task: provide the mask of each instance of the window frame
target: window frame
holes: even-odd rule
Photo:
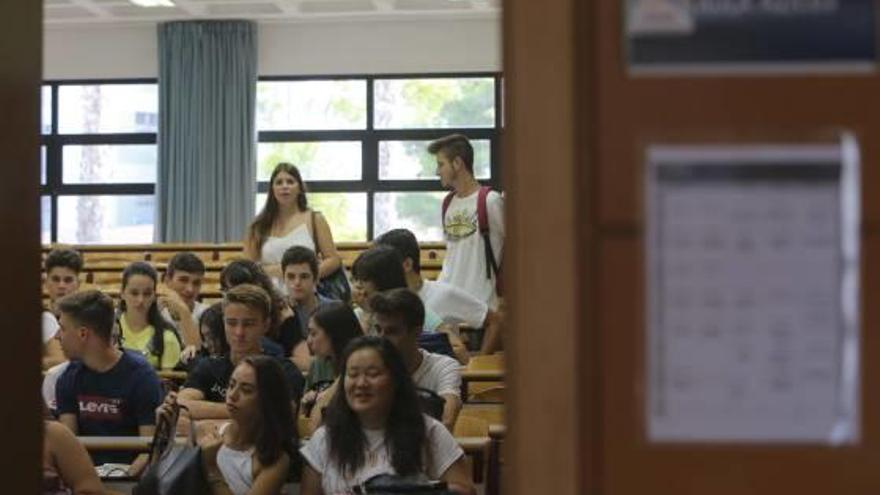
[[[497,190],[501,190],[500,142],[503,118],[502,84],[503,77],[501,72],[450,72],[334,75],[260,76],[258,82],[366,80],[366,128],[359,130],[274,130],[257,132],[257,143],[349,141],[361,141],[361,180],[333,181],[310,181],[307,185],[310,193],[356,192],[367,194],[367,229],[365,241],[370,241],[375,237],[374,224],[374,201],[376,192],[435,192],[445,190],[438,179],[379,180],[379,142],[384,141],[432,140],[454,133],[460,133],[473,140],[488,140],[490,144],[490,179],[478,181],[484,185],[488,185]],[[395,79],[447,79],[452,78],[492,78],[494,87],[494,122],[492,127],[459,127],[437,128],[382,129],[374,128],[374,85],[376,80]],[[257,181],[257,193],[268,193],[270,189],[268,181]]]
[[[63,147],[67,145],[99,145],[156,144],[158,132],[104,133],[59,134],[59,90],[60,86],[97,85],[153,84],[158,85],[158,78],[125,78],[123,79],[81,79],[43,80],[41,86],[49,86],[51,94],[51,133],[41,135],[40,145],[46,147],[46,183],[40,185],[40,195],[50,197],[50,244],[58,243],[58,200],[60,196],[104,196],[155,195],[156,183],[121,183],[67,184],[63,183]],[[159,110],[157,103],[157,115]]]
[[[379,142],[384,141],[429,140],[455,133],[461,133],[474,140],[487,140],[490,144],[490,179],[478,181],[499,191],[502,185],[501,160],[501,139],[504,109],[502,96],[503,73],[495,71],[463,72],[393,73],[328,75],[260,76],[257,82],[360,80],[366,81],[366,128],[357,130],[285,130],[257,131],[257,143],[298,142],[356,141],[361,142],[361,180],[309,181],[308,186],[310,193],[366,193],[366,242],[374,238],[375,193],[435,192],[444,190],[439,179],[379,180]],[[395,79],[447,79],[451,78],[492,78],[494,87],[494,122],[492,127],[473,127],[378,129],[374,128],[374,85],[376,80]],[[67,145],[98,145],[157,144],[158,132],[106,133],[59,134],[59,87],[69,85],[97,85],[158,84],[158,78],[106,78],[101,79],[51,79],[42,81],[42,86],[50,87],[51,101],[51,132],[40,136],[40,144],[46,149],[46,183],[40,185],[40,196],[48,196],[50,205],[50,243],[58,243],[58,196],[139,195],[156,195],[156,183],[63,184],[63,147]],[[269,181],[256,181],[256,193],[269,193]]]

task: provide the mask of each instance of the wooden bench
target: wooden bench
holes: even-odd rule
[[[242,256],[242,247],[241,243],[203,244],[156,243],[158,244],[126,245],[46,245],[42,247],[43,258],[52,248],[70,248],[79,251],[83,257],[84,266],[80,276],[81,286],[98,289],[116,297],[121,287],[122,272],[129,263],[136,261],[148,261],[155,267],[161,276],[167,267],[167,263],[176,253],[186,251],[192,252],[205,263],[206,271],[202,289],[203,302],[212,302],[221,299],[219,280],[221,270],[228,262]],[[445,254],[445,245],[441,243],[422,243],[420,257],[423,275],[429,279],[436,279],[440,272]],[[354,261],[360,253],[369,248],[371,244],[366,242],[347,242],[338,244],[337,248],[345,267],[350,270]],[[48,297],[44,292],[42,300],[47,301]]]

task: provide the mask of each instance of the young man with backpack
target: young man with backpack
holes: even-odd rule
[[[497,305],[498,293],[496,289],[499,280],[504,238],[504,201],[500,194],[481,184],[474,178],[473,163],[473,148],[466,136],[454,134],[434,141],[428,146],[428,152],[436,157],[437,165],[436,172],[443,186],[452,190],[443,201],[442,214],[443,229],[447,244],[445,258],[439,280],[465,290],[494,309]]]

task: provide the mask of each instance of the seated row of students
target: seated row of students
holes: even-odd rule
[[[424,310],[417,296],[404,288],[373,296],[372,306],[376,308],[379,333],[390,337],[375,345],[377,357],[354,352],[358,345],[351,343],[342,358],[338,390],[329,401],[325,415],[326,430],[319,429],[302,451],[309,465],[303,478],[303,493],[336,493],[341,482],[350,488],[366,480],[377,469],[404,474],[419,472],[463,485],[466,494],[471,489],[461,461],[461,452],[446,430],[433,420],[422,417],[416,399],[411,400],[412,366],[405,355],[395,350],[390,358],[388,348],[404,350],[398,329],[422,324]],[[193,418],[230,418],[233,426],[217,430],[216,442],[206,442],[206,472],[235,493],[276,493],[286,478],[288,461],[279,452],[286,438],[293,442],[301,376],[288,360],[261,355],[260,340],[269,326],[270,298],[261,287],[244,284],[233,287],[224,295],[223,306],[225,333],[230,349],[229,357],[203,359],[196,365],[179,395],[165,401],[179,400],[188,407]],[[70,295],[59,301],[61,347],[72,362],[60,378],[56,389],[59,418],[72,432],[85,435],[151,435],[154,423],[153,411],[163,399],[156,372],[141,355],[115,347],[112,334],[114,311],[111,299],[98,291],[86,291]],[[363,427],[369,439],[368,453],[386,441],[393,454],[387,459],[372,459],[367,465],[347,448],[340,452],[339,445],[358,446],[356,430]],[[125,453],[94,454],[96,462],[127,461]],[[283,426],[278,422],[279,397],[286,403]],[[390,401],[412,402],[398,414]],[[400,462],[394,450],[405,449],[407,462]],[[422,462],[413,453],[421,453],[426,446],[431,452]],[[133,461],[131,473],[137,473],[142,465],[142,458]],[[275,408],[275,422],[266,417],[266,408]],[[266,392],[258,380],[273,383]],[[426,356],[415,349],[423,367]],[[268,400],[259,401],[259,393],[265,393]],[[387,425],[387,433],[374,432]],[[317,320],[312,319],[313,330],[317,331]],[[333,428],[343,429],[335,436]]]

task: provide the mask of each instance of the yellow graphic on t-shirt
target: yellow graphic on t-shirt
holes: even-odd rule
[[[466,210],[459,210],[449,214],[444,225],[444,233],[448,240],[461,240],[473,234],[477,231],[477,216],[476,212],[469,212]]]

